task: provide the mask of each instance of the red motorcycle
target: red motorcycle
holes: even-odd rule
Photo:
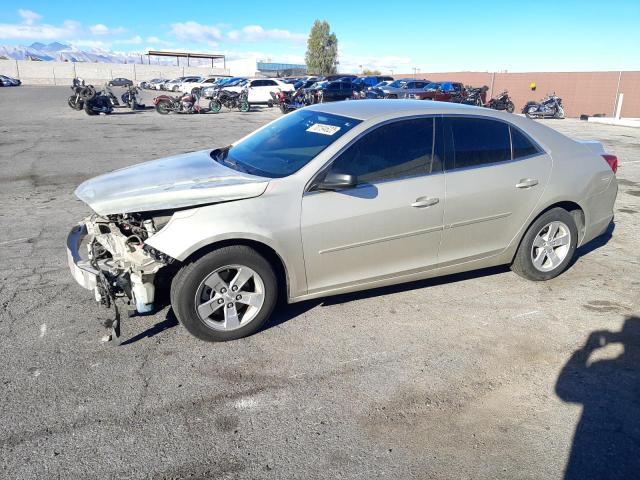
[[[180,96],[161,95],[153,99],[157,113],[165,115],[171,113],[187,114],[202,113],[206,111],[199,104],[199,95],[196,93],[187,93]]]

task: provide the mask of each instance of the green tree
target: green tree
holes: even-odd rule
[[[370,76],[381,75],[381,72],[378,70],[371,70],[367,68],[365,68],[362,73],[362,74],[366,76]]]
[[[310,32],[307,44],[306,61],[308,72],[319,75],[327,75],[336,73],[337,70],[338,42],[336,35],[332,33],[328,22],[316,20],[313,25]]]

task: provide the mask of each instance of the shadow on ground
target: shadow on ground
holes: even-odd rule
[[[556,383],[556,393],[563,401],[583,405],[583,412],[576,428],[570,454],[565,471],[565,480],[582,480],[586,479],[617,480],[637,478],[640,473],[640,317],[633,316],[626,318],[621,331],[595,331],[590,334],[584,346],[575,351],[563,368]],[[613,358],[593,360],[594,353],[615,343],[622,347],[623,352]]]

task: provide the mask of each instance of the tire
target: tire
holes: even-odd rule
[[[170,294],[172,307],[177,318],[192,335],[206,341],[225,341],[239,339],[252,334],[259,330],[269,318],[277,302],[278,288],[276,276],[270,263],[256,251],[248,246],[233,245],[214,250],[184,265],[173,280]],[[231,293],[232,285],[231,279],[237,274],[236,268],[255,274],[235,293]],[[256,302],[256,307],[235,300],[245,294],[244,301],[251,295]],[[227,326],[233,317],[227,319],[227,312],[235,313],[239,319],[238,323],[232,323],[232,327]],[[214,308],[205,312],[204,319],[197,307],[202,307],[211,304]],[[248,317],[247,323],[243,325],[243,321]],[[218,300],[213,302],[217,295]]]
[[[246,101],[241,101],[239,105],[239,110],[244,113],[249,112],[250,110],[250,104]]]
[[[97,112],[93,111],[91,107],[89,102],[85,102],[83,108],[87,115],[93,116],[97,115]]]
[[[569,212],[564,209],[557,207],[542,214],[530,225],[522,239],[511,267],[512,271],[524,278],[534,281],[542,281],[551,279],[561,274],[570,265],[576,250],[578,233],[574,218]],[[562,245],[555,246],[551,244],[549,248],[553,251],[558,261],[554,266],[552,256],[547,255],[547,249],[542,245],[550,239],[544,239],[544,232],[551,224],[559,227],[553,239],[557,241],[568,233],[569,237]],[[541,257],[541,262],[534,261],[534,255],[536,260]],[[547,230],[547,237],[551,232]],[[533,245],[536,243],[541,246]]]
[[[220,112],[222,105],[220,101],[216,100],[212,100],[209,104],[209,107],[211,112],[216,113]]]
[[[80,90],[79,94],[82,100],[86,102],[87,101],[92,99],[96,96],[96,92],[94,87],[89,85],[84,87]]]
[[[509,113],[513,113],[515,109],[515,106],[513,102],[512,101],[508,101],[506,105],[506,111]]]
[[[172,90],[173,92],[177,92],[179,88],[177,85],[175,86],[173,86]]]
[[[165,100],[158,102],[155,107],[156,111],[160,114],[165,115],[169,114],[171,110],[170,102],[169,102]]]
[[[77,96],[73,95],[68,98],[68,105],[73,109],[78,111],[83,109],[84,103],[81,99],[76,100]]]

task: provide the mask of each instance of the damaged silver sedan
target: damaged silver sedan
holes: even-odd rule
[[[618,159],[604,152],[599,142],[577,143],[534,121],[486,109],[438,102],[373,101],[315,105],[284,116],[229,146],[167,158],[122,169],[84,182],[75,193],[95,211],[72,230],[67,241],[70,270],[79,284],[94,292],[96,300],[108,306],[129,303],[140,313],[153,311],[159,275],[171,271],[170,302],[178,319],[196,337],[212,341],[236,339],[256,332],[270,317],[279,297],[293,302],[509,263],[515,272],[530,280],[546,280],[561,274],[570,264],[576,248],[602,234],[611,222],[617,190],[615,175]]]

